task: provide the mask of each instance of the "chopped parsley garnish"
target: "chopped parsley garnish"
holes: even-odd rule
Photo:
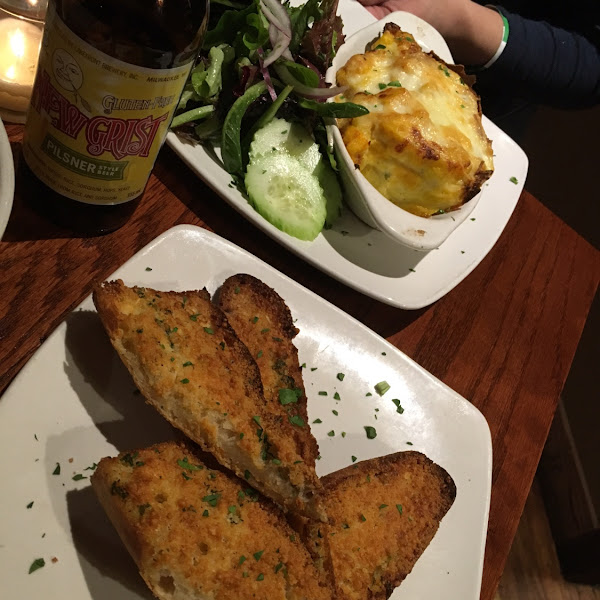
[[[518,184],[518,181],[516,177],[514,176],[513,176],[509,178],[509,181],[514,184]]]
[[[336,377],[337,377],[338,380],[343,381],[343,380],[345,376],[345,374],[343,373],[338,373]]]
[[[327,433],[327,434],[330,438],[331,437],[335,436],[335,432],[336,431],[332,430]]]
[[[182,366],[184,367],[193,366],[193,363],[190,361],[186,361]]]
[[[192,478],[189,476],[184,472],[183,472],[181,473],[184,479],[186,480],[190,480]]]
[[[402,87],[401,83],[397,80],[393,80],[395,81],[391,81],[386,85],[393,87]]]
[[[357,461],[357,457],[355,456],[351,456],[351,458],[353,463]]]
[[[235,514],[237,509],[238,508],[234,505],[230,505],[228,508],[228,513],[233,514]]]
[[[411,272],[414,272],[412,273],[416,272],[416,270],[412,268],[407,269]]]
[[[54,471],[51,473],[54,475],[60,475],[61,469],[60,465],[57,461]]]
[[[311,369],[311,373],[312,372],[317,370],[317,367],[311,367],[310,371]]]
[[[244,474],[244,478],[247,480],[249,480],[251,476],[251,474],[249,470],[245,470]]]
[[[362,513],[360,516],[360,520],[364,522],[367,520],[365,516]]]
[[[209,511],[206,509],[205,509],[202,514],[203,517],[208,517],[209,515]]]
[[[340,396],[338,392],[335,392],[333,397],[334,397],[335,400],[341,400]]]
[[[202,501],[206,502],[213,507],[216,507],[219,500],[221,496],[221,494],[217,493],[213,493],[202,498]]]
[[[72,477],[72,480],[77,481],[79,481],[83,479],[87,479],[88,478],[81,474],[77,474]]]
[[[235,294],[239,294],[240,292],[240,288],[239,286],[235,286],[234,291]]]
[[[262,357],[263,355],[263,351],[261,350],[259,350],[256,357],[257,359]]]
[[[184,384],[188,384],[189,383],[189,379],[187,378],[182,378],[184,379],[180,380],[180,383]]]
[[[327,391],[320,391],[319,390],[318,395],[322,396],[326,396],[328,395]]]
[[[262,556],[264,552],[264,549],[253,554],[255,560],[258,561],[259,561]]]
[[[322,420],[318,418],[313,421],[313,424],[321,424],[322,422]]]
[[[402,407],[399,399],[392,399],[392,402],[395,404],[397,413],[401,414],[404,412],[404,408]]]
[[[380,90],[382,90],[386,88],[388,86],[384,83],[379,83],[378,86]]]
[[[368,397],[372,396],[372,393],[371,392],[367,392],[366,395],[366,397]]]
[[[381,352],[382,357],[383,356],[386,356],[386,352]]]
[[[251,320],[254,324],[258,322],[259,318],[258,316],[254,316]]]
[[[476,218],[470,218],[471,221],[476,221]]]
[[[241,565],[247,560],[245,556],[243,555],[241,555],[239,559],[239,563],[237,564]]]
[[[380,506],[379,504],[379,509],[382,509],[388,507],[388,505],[386,504],[381,504]]]
[[[197,321],[197,317],[200,316],[200,313],[196,313],[198,314],[193,314],[188,317],[193,321]]]
[[[386,49],[386,46],[382,44],[378,44],[375,48],[375,50],[382,49]]]
[[[34,503],[34,501],[32,501],[26,505],[27,510],[28,509],[31,509]]]
[[[401,504],[396,504],[396,507],[400,515],[401,514],[403,513],[403,508]]]
[[[281,342],[283,341],[282,338],[276,337],[272,337],[272,340],[276,342]]]
[[[245,434],[243,433],[245,432],[240,432],[239,437],[240,441],[241,440],[243,439]]]
[[[152,271],[152,268],[151,267],[147,267],[146,266],[145,271]]]
[[[203,329],[207,334],[212,335],[214,334],[214,330],[212,328],[208,327],[204,327]]]
[[[273,464],[277,465],[281,465],[281,460],[277,458],[273,458],[272,461]]]
[[[374,427],[370,426],[364,426],[365,431],[368,439],[374,439],[377,435],[376,429]]]
[[[345,438],[347,434],[345,433],[347,432],[343,431],[341,433],[342,438]]]
[[[381,396],[382,396],[389,390],[391,386],[385,381],[381,381],[374,386],[375,391]]]
[[[281,562],[280,562],[275,566],[274,571],[276,575],[283,567],[283,563]]]
[[[339,414],[337,410],[332,410],[332,412],[335,416],[339,416],[337,415]]]
[[[299,402],[298,400],[302,394],[301,390],[298,388],[291,389],[287,388],[279,389],[279,400],[282,405],[286,405]]]
[[[42,558],[36,558],[32,563],[29,568],[28,574],[29,573],[30,574],[41,568],[45,566],[45,560]]]
[[[190,464],[187,457],[185,457],[182,459],[177,460],[177,464],[182,468],[189,471],[194,471],[203,470],[204,467],[199,465]]]
[[[37,434],[34,434],[34,437],[36,441],[38,441]]]
[[[301,417],[297,415],[295,415],[289,417],[289,422],[294,425],[301,427],[304,427],[305,423]]]
[[[263,581],[264,579],[264,575],[265,574],[261,573],[257,576],[256,580],[259,581]]]
[[[412,442],[408,441],[407,440],[406,444],[412,446],[413,444]]]
[[[263,328],[261,331],[261,333],[265,333],[270,331],[270,328]]]

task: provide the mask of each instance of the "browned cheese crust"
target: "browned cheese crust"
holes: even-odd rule
[[[492,146],[483,129],[479,98],[471,88],[462,68],[447,64],[432,53],[424,53],[411,34],[403,31],[396,24],[388,23],[380,37],[369,45],[365,53],[353,56],[337,73],[337,83],[348,87],[343,98],[369,108],[370,114],[351,119],[340,119],[339,124],[344,142],[356,167],[389,200],[408,211],[423,217],[458,208],[478,193],[493,171]]]
[[[114,346],[146,400],[170,422],[240,477],[250,478],[251,483],[269,497],[288,509],[312,516],[324,517],[314,505],[314,493],[318,484],[312,469],[297,452],[295,443],[287,434],[287,429],[270,417],[270,404],[265,401],[258,367],[246,347],[238,338],[221,310],[211,303],[207,290],[184,292],[161,292],[147,288],[125,286],[122,281],[112,281],[96,288],[93,297],[98,312]]]
[[[248,348],[255,359],[259,368],[265,396],[273,415],[296,445],[297,451],[303,458],[307,466],[314,468],[318,450],[317,442],[311,432],[308,420],[306,395],[297,350],[293,342],[298,330],[294,325],[291,313],[286,303],[277,292],[253,276],[246,274],[238,274],[227,279],[222,286],[219,296],[219,304],[238,336]],[[297,400],[289,403],[290,396],[280,399],[280,393],[282,389],[296,390]],[[299,418],[306,425],[302,427],[296,426],[291,422]]]
[[[162,600],[331,600],[331,590],[321,582],[308,553],[279,510],[242,481],[223,472],[207,468],[187,445],[168,442],[112,458],[102,459],[90,481],[101,503],[136,563],[142,576],[154,594]]]
[[[327,532],[338,600],[386,600],[410,572],[434,536],[441,520],[453,504],[456,493],[454,482],[446,471],[418,452],[402,452],[361,462],[322,478],[324,499],[330,525],[318,525],[321,533]],[[314,530],[312,536],[317,546],[320,542]]]

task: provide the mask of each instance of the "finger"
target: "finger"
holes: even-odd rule
[[[381,19],[393,11],[385,5],[373,5],[366,7],[369,13],[373,15],[376,19]]]

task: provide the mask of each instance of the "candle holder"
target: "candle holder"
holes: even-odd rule
[[[4,121],[20,123],[25,123],[25,116],[30,100],[36,71],[48,0],[0,0],[0,116]]]

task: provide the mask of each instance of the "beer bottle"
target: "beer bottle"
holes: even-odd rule
[[[20,183],[28,200],[54,221],[78,233],[106,233],[120,227],[129,217],[145,187],[159,150],[163,142],[207,25],[209,0],[50,0],[36,77],[25,127]]]

